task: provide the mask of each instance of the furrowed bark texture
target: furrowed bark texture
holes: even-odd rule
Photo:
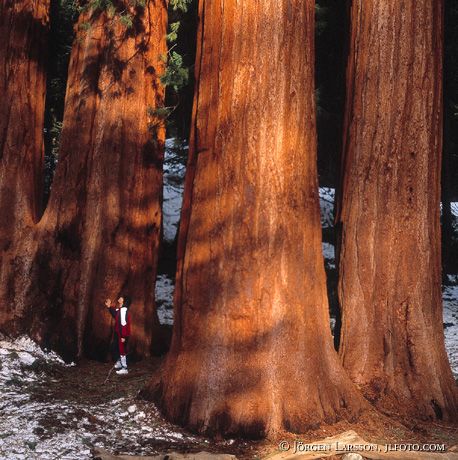
[[[201,2],[196,75],[197,82],[189,163],[180,236],[174,332],[171,349],[160,375],[153,378],[145,393],[155,398],[168,419],[204,433],[259,437],[282,429],[302,431],[323,421],[332,422],[341,417],[354,417],[363,404],[339,364],[331,339],[322,252],[316,162],[315,110],[313,76],[314,1],[226,0]]]
[[[0,190],[0,280],[1,289],[8,289],[8,279],[17,245],[21,238],[30,231],[41,212],[41,205],[43,166],[43,131],[46,82],[45,72],[49,26],[49,1],[11,1],[1,0],[0,5]],[[12,318],[12,311],[2,305],[0,312],[0,324]]]
[[[103,304],[104,299],[124,293],[133,297],[132,315],[133,328],[130,346],[132,353],[141,356],[149,355],[159,326],[154,301],[154,290],[161,225],[162,165],[165,130],[163,124],[147,111],[163,106],[164,90],[158,79],[165,69],[159,55],[166,52],[165,36],[167,19],[165,0],[147,1],[145,8],[132,9],[126,3],[125,7],[133,16],[133,26],[128,28],[101,11],[83,13],[78,24],[79,29],[71,56],[59,160],[48,206],[35,232],[35,246],[23,259],[23,273],[31,280],[24,296],[16,288],[16,304],[26,316],[33,315],[34,309],[41,308],[29,326],[34,337],[61,352],[69,359],[83,354],[101,359],[106,356],[111,333],[111,318]],[[86,23],[91,25],[86,31],[80,26]]]
[[[348,85],[343,178],[339,220],[342,225],[340,262],[339,296],[343,314],[340,354],[344,365],[354,382],[361,386],[369,399],[390,412],[430,418],[453,419],[458,415],[457,391],[445,351],[442,318],[439,209],[440,193],[440,168],[442,141],[441,96],[442,62],[442,1],[434,0],[411,1],[354,0],[352,4],[351,46],[348,64]]]

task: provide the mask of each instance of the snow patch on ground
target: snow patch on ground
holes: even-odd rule
[[[62,398],[57,399],[51,389],[58,375],[67,371],[64,361],[54,353],[41,350],[32,340],[25,336],[13,341],[1,337],[0,344],[0,450],[0,458],[9,460],[86,459],[92,458],[91,447],[98,447],[114,452],[139,455],[155,453],[154,445],[159,440],[164,441],[172,447],[184,442],[191,446],[198,439],[179,432],[171,425],[163,421],[153,404],[127,397],[119,398],[103,403],[85,402]]]
[[[451,209],[451,214],[456,217],[458,217],[458,202],[452,202],[450,203]],[[442,210],[443,206],[441,201],[440,206],[440,210],[442,214]]]
[[[161,324],[169,325],[173,325],[173,304],[174,282],[171,278],[164,274],[157,276],[155,291],[155,294],[157,309],[159,320]]]
[[[326,228],[334,226],[334,207],[335,193],[335,189],[326,187],[320,187],[319,190],[320,206],[321,216],[321,220],[322,228]]]
[[[172,243],[176,237],[180,216],[184,187],[185,168],[183,152],[188,150],[188,146],[181,146],[177,145],[175,139],[171,138],[166,140],[165,146],[164,163],[163,174],[164,172],[163,201],[163,237],[167,242]]]
[[[445,343],[451,367],[456,379],[458,379],[458,284],[456,285],[443,287],[443,319],[444,327]],[[458,282],[458,275],[453,277],[455,282]],[[453,276],[448,275],[450,279]]]
[[[58,355],[53,352],[44,351],[39,347],[29,337],[23,336],[13,341],[9,341],[4,339],[0,340],[0,381],[12,382],[15,379],[19,379],[25,382],[29,382],[34,381],[34,377],[23,371],[33,366],[39,368],[41,363],[45,362],[65,366],[64,362]]]
[[[322,249],[324,258],[327,265],[330,269],[335,269],[335,248],[333,244],[326,242],[322,242]]]

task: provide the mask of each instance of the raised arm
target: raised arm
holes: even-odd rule
[[[106,308],[113,318],[115,318],[116,314],[116,309],[111,306],[111,301],[110,299],[106,299],[105,304]]]

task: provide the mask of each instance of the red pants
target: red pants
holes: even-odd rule
[[[127,347],[127,338],[123,339],[125,340],[124,343],[119,335],[118,336],[118,344],[119,354],[122,355],[126,355]]]
[[[127,349],[128,337],[125,338],[125,342],[121,342],[121,338],[117,332],[114,332],[111,347],[111,351],[113,360],[116,361],[119,359],[120,355],[127,355]]]

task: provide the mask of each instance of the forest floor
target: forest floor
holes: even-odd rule
[[[0,452],[0,459],[85,459],[92,458],[93,447],[99,447],[116,454],[150,455],[161,452],[196,452],[200,451],[215,452],[230,452],[236,454],[250,450],[250,444],[228,440],[216,442],[190,434],[164,421],[155,407],[150,403],[138,399],[137,395],[159,364],[159,359],[131,364],[128,376],[119,376],[112,372],[108,381],[104,383],[113,364],[84,360],[77,365],[66,365],[56,354],[44,352],[29,339],[24,337],[11,341],[4,338],[0,342]]]
[[[132,364],[128,376],[110,375],[108,382],[104,383],[112,364],[84,360],[77,365],[65,365],[56,354],[44,352],[29,339],[24,337],[13,341],[4,339],[0,341],[1,368],[0,375],[0,459],[84,459],[93,458],[94,448],[101,448],[113,454],[146,455],[173,452],[203,452],[232,454],[241,459],[267,458],[279,453],[277,441],[212,440],[192,434],[165,421],[152,403],[138,399],[138,393],[160,364],[160,358]],[[281,438],[293,443],[298,440],[305,443],[320,440],[352,429],[369,442],[381,444],[392,443],[439,443],[448,448],[458,445],[458,427],[440,423],[416,423],[401,419],[389,421],[385,419],[366,417],[355,424],[343,422],[330,426],[322,426],[317,430],[299,436],[285,435]]]

